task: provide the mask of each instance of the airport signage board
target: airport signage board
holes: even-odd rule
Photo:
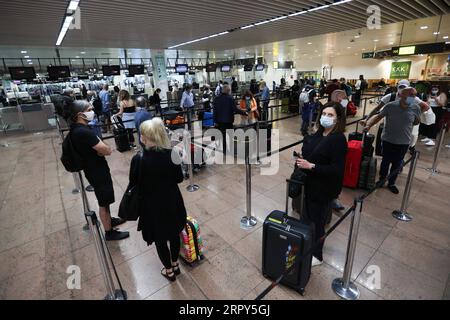
[[[362,53],[362,59],[369,59],[374,58],[375,53],[373,52],[364,52],[366,53]]]
[[[394,57],[395,56],[400,56],[415,55],[424,54],[441,53],[445,51],[446,50],[446,46],[445,42],[441,42],[439,43],[435,43],[415,45],[397,47],[393,47],[392,49]]]
[[[408,79],[410,75],[411,65],[411,61],[405,61],[401,62],[392,62],[390,78],[393,79]]]

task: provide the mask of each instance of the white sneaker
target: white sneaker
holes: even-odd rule
[[[435,142],[433,140],[429,140],[426,144],[426,146],[435,146]]]
[[[450,148],[450,144],[445,146],[446,148]]]
[[[430,139],[429,138],[425,138],[420,140],[422,141],[420,142],[426,143],[430,141]]]
[[[319,266],[323,264],[323,261],[318,260],[317,258],[313,257],[312,259],[312,263],[311,265],[312,267]]]

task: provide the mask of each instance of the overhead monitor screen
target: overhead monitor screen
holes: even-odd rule
[[[120,66],[118,65],[103,65],[102,67],[102,71],[104,76],[116,76],[120,75]]]
[[[9,67],[9,71],[11,75],[11,79],[14,80],[32,80],[36,78],[36,75],[34,67]]]
[[[231,70],[231,66],[229,65],[222,65],[221,67],[221,71],[224,72],[229,72]]]
[[[245,65],[244,67],[244,71],[252,71],[254,66],[252,65]]]
[[[189,69],[188,64],[176,64],[175,66],[175,70],[178,74],[179,73],[185,74]]]
[[[207,64],[206,69],[207,72],[216,72],[217,67],[216,64]]]
[[[129,76],[131,77],[137,75],[141,75],[145,73],[144,69],[144,65],[130,65],[128,66]]]
[[[263,64],[259,64],[257,65],[256,66],[256,71],[264,71],[265,67],[265,65]]]
[[[47,67],[48,75],[50,80],[57,80],[62,78],[62,79],[66,78],[70,78],[70,70],[69,66],[49,66]]]

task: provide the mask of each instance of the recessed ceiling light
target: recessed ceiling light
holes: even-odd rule
[[[378,39],[376,39],[372,41],[376,42],[380,42],[379,41]]]
[[[32,60],[31,59],[27,59],[27,62],[32,62]]]
[[[347,49],[351,49],[353,47],[347,47]]]
[[[444,36],[443,39],[449,39],[449,36]]]
[[[428,29],[428,26],[421,26],[420,28],[421,30],[425,30]]]
[[[312,43],[310,42],[306,43],[309,45],[312,45]]]
[[[82,54],[86,54],[86,52],[82,51],[84,52],[79,52]]]
[[[34,63],[30,62],[27,64],[31,65]]]
[[[394,45],[394,42],[391,42],[388,44],[393,45]]]
[[[26,54],[28,52],[26,51],[21,51],[22,54]]]
[[[81,58],[78,56],[76,56],[76,58]]]
[[[29,58],[31,56],[26,55],[28,56],[24,56],[24,58]]]
[[[357,39],[361,37],[360,35],[355,35],[354,37]]]
[[[432,34],[437,35],[441,34],[439,33],[441,32],[435,32]]]

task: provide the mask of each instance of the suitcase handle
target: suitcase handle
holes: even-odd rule
[[[289,187],[291,183],[298,184],[302,186],[301,191],[300,198],[301,196],[300,203],[300,210],[299,214],[301,215],[303,210],[304,200],[304,186],[302,182],[295,180],[290,179],[286,179],[286,197],[285,202],[286,206],[285,207],[285,215],[288,216],[289,210],[288,206],[289,202]]]

